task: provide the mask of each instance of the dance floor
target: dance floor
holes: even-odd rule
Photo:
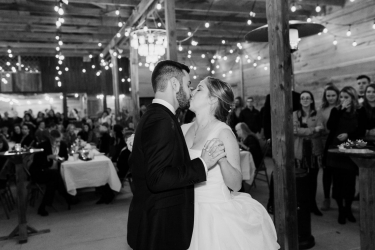
[[[51,214],[47,217],[41,217],[36,214],[36,210],[40,200],[39,200],[34,208],[29,208],[28,213],[28,220],[31,225],[38,229],[51,229],[50,233],[30,237],[28,243],[19,246],[16,240],[0,241],[0,250],[14,250],[18,249],[37,250],[123,250],[131,249],[127,244],[126,236],[127,232],[127,219],[129,206],[132,196],[127,182],[113,203],[109,205],[94,205],[98,198],[95,194],[94,189],[86,189],[78,191],[78,196],[81,201],[78,205],[72,206],[72,210],[67,210],[67,206],[59,195],[55,202],[56,211],[50,208],[48,210]],[[316,242],[316,246],[311,249],[318,250],[359,250],[359,223],[353,223],[347,222],[346,226],[337,224],[337,208],[334,203],[333,209],[324,213],[324,216],[320,217],[312,215],[312,232]],[[1,206],[0,209],[0,236],[6,235],[16,226],[17,214],[15,210],[11,213],[11,219],[7,220]],[[250,194],[256,199],[265,206],[268,198],[268,190],[265,183],[257,182],[257,189],[250,189]],[[320,205],[323,198],[321,178],[321,171],[319,174],[319,182],[317,199]],[[353,207],[354,217],[359,218],[358,202],[354,202]],[[267,163],[270,172],[272,169],[272,161],[268,159]]]

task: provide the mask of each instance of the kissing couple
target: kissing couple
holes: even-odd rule
[[[153,71],[151,81],[155,96],[136,128],[131,155],[129,159],[134,184],[133,197],[129,210],[127,234],[128,244],[135,250],[243,250],[247,249],[262,250],[270,250],[279,249],[275,228],[269,215],[263,206],[248,194],[237,192],[241,187],[242,179],[239,148],[235,135],[225,122],[235,97],[230,85],[216,78],[208,77],[201,81],[193,92],[190,88],[189,66],[167,59],[158,63]],[[189,109],[197,115],[194,122],[180,126],[175,114],[176,108]]]

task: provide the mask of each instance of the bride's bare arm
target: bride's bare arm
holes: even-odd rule
[[[241,189],[242,177],[240,166],[240,160],[239,147],[235,137],[232,132],[228,129],[224,129],[219,133],[219,138],[224,144],[226,154],[226,158],[219,159],[219,164],[221,169],[225,184],[234,191],[237,191]]]

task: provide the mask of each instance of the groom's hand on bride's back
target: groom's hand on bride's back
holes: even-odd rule
[[[216,138],[213,139],[206,142],[202,151],[201,157],[202,159],[205,163],[208,169],[210,169],[214,166],[215,166],[218,161],[226,156],[224,145],[222,141]]]

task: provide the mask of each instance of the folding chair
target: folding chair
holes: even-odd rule
[[[265,158],[267,155],[268,151],[270,147],[270,140],[269,138],[263,148],[263,157],[258,167],[256,168],[255,173],[254,179],[252,184],[251,187],[255,187],[256,189],[256,180],[262,181],[267,183],[268,187],[269,188],[270,188],[270,184],[269,179],[267,172],[267,168],[265,164]]]

